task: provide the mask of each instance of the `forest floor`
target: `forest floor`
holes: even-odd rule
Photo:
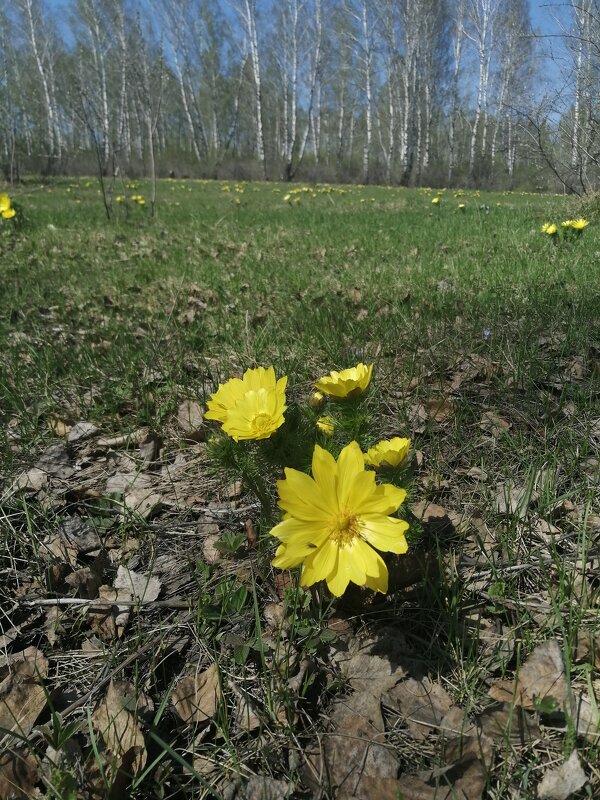
[[[121,186],[108,223],[95,180],[30,182],[10,192],[18,215],[0,225],[1,306],[0,439],[0,798],[183,798],[416,798],[420,800],[597,797],[600,792],[600,210],[593,200],[524,194],[186,181],[160,181],[154,219],[147,182]],[[339,599],[298,587],[298,570],[280,571],[270,566],[277,543],[268,531],[278,518],[218,456],[219,426],[202,419],[207,397],[228,379],[260,364],[288,377],[287,405],[311,437],[316,415],[307,402],[319,376],[360,363],[375,364],[359,427],[352,434],[364,448],[383,437],[410,437],[411,451],[401,478],[409,494],[399,513],[409,522],[408,554],[386,558],[391,579],[386,596],[356,587]],[[337,424],[333,437],[313,437],[337,454],[350,438],[342,404],[329,403],[325,411]],[[590,219],[582,234],[564,235],[559,222],[576,216]],[[260,476],[274,498],[277,469]],[[251,462],[259,444],[239,443],[239,451]],[[540,231],[545,222],[559,223],[555,237]],[[310,471],[304,453],[289,454],[302,468]]]

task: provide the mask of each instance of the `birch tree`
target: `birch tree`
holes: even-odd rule
[[[56,97],[56,90],[52,60],[55,56],[54,41],[52,34],[52,28],[48,19],[44,17],[42,7],[39,0],[16,0],[16,6],[20,13],[36,72],[43,106],[45,121],[45,143],[48,169],[51,173],[56,170],[63,148],[63,138]]]
[[[468,0],[467,15],[468,24],[465,28],[465,34],[472,43],[475,49],[478,71],[478,78],[469,152],[469,177],[472,182],[475,175],[477,139],[480,133],[480,123],[483,121],[480,139],[480,155],[484,154],[486,149],[488,125],[488,95],[490,74],[493,52],[495,30],[500,7],[500,0]]]
[[[259,41],[257,27],[257,21],[256,0],[236,0],[235,8],[242,23],[245,46],[248,50],[249,58],[252,68],[254,102],[255,130],[256,153],[261,169],[263,178],[267,179],[267,171],[263,114],[263,91],[261,77]]]

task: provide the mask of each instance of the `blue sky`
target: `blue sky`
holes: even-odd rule
[[[556,0],[529,0],[532,14],[532,20],[535,26],[545,33],[551,32],[556,28],[551,18],[559,9],[558,3],[555,9],[557,10],[553,11],[547,7],[553,5]],[[49,7],[58,10],[64,4],[63,0],[47,0]],[[281,0],[283,3],[285,0]]]

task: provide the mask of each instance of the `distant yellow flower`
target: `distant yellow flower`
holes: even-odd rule
[[[567,220],[562,222],[561,223],[561,227],[566,228],[570,228],[572,225],[573,220]]]
[[[360,363],[354,367],[343,370],[339,372],[335,371],[331,371],[329,375],[321,378],[315,383],[316,389],[325,394],[338,399],[343,399],[361,394],[368,388],[371,378],[373,368],[373,364],[367,365]]]
[[[302,564],[301,584],[306,587],[325,579],[332,594],[341,597],[350,582],[385,594],[388,587],[388,572],[384,561],[375,549],[400,554],[407,552],[408,547],[405,535],[409,524],[390,515],[397,510],[406,497],[406,491],[388,484],[376,485],[374,473],[365,470],[363,455],[357,442],[353,441],[343,449],[337,461],[328,451],[316,445],[313,452],[312,477],[293,469],[285,469],[285,479],[278,482],[279,504],[285,513],[285,519],[270,531],[281,542],[272,563],[277,568],[288,569]]]
[[[465,205],[464,203],[460,203],[458,206],[458,209],[462,211],[466,210],[465,209]]]
[[[545,233],[548,235],[552,236],[556,234],[558,230],[556,223],[546,223],[541,227],[541,232]]]
[[[432,204],[437,205],[440,203],[440,197],[434,197],[431,201]]]
[[[3,213],[11,209],[11,200],[7,194],[3,193],[4,194],[0,194],[0,213]]]
[[[273,366],[266,369],[262,367],[247,370],[242,379],[233,378],[220,386],[207,402],[208,411],[205,415],[205,419],[221,421],[223,430],[236,441],[269,438],[284,422],[286,377],[276,379]]]
[[[376,467],[397,467],[406,459],[410,445],[410,439],[395,437],[390,440],[382,440],[368,450],[364,455],[365,464]]]
[[[589,225],[589,221],[583,218],[579,218],[571,221],[570,227],[574,230],[578,231],[582,231],[586,227]]]
[[[316,423],[316,426],[319,431],[320,432],[327,436],[333,435],[335,428],[334,422],[330,416],[324,415],[319,417]]]
[[[1,212],[1,215],[3,219],[11,219],[15,217],[16,213],[15,209],[11,207],[11,208],[5,210]]]

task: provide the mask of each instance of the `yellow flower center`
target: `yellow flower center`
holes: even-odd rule
[[[272,416],[265,412],[259,412],[253,416],[251,424],[251,428],[258,433],[263,433],[269,430],[272,426]]]
[[[340,546],[348,545],[360,534],[358,519],[356,515],[346,510],[344,510],[335,515],[331,522],[329,535],[332,540]]]

